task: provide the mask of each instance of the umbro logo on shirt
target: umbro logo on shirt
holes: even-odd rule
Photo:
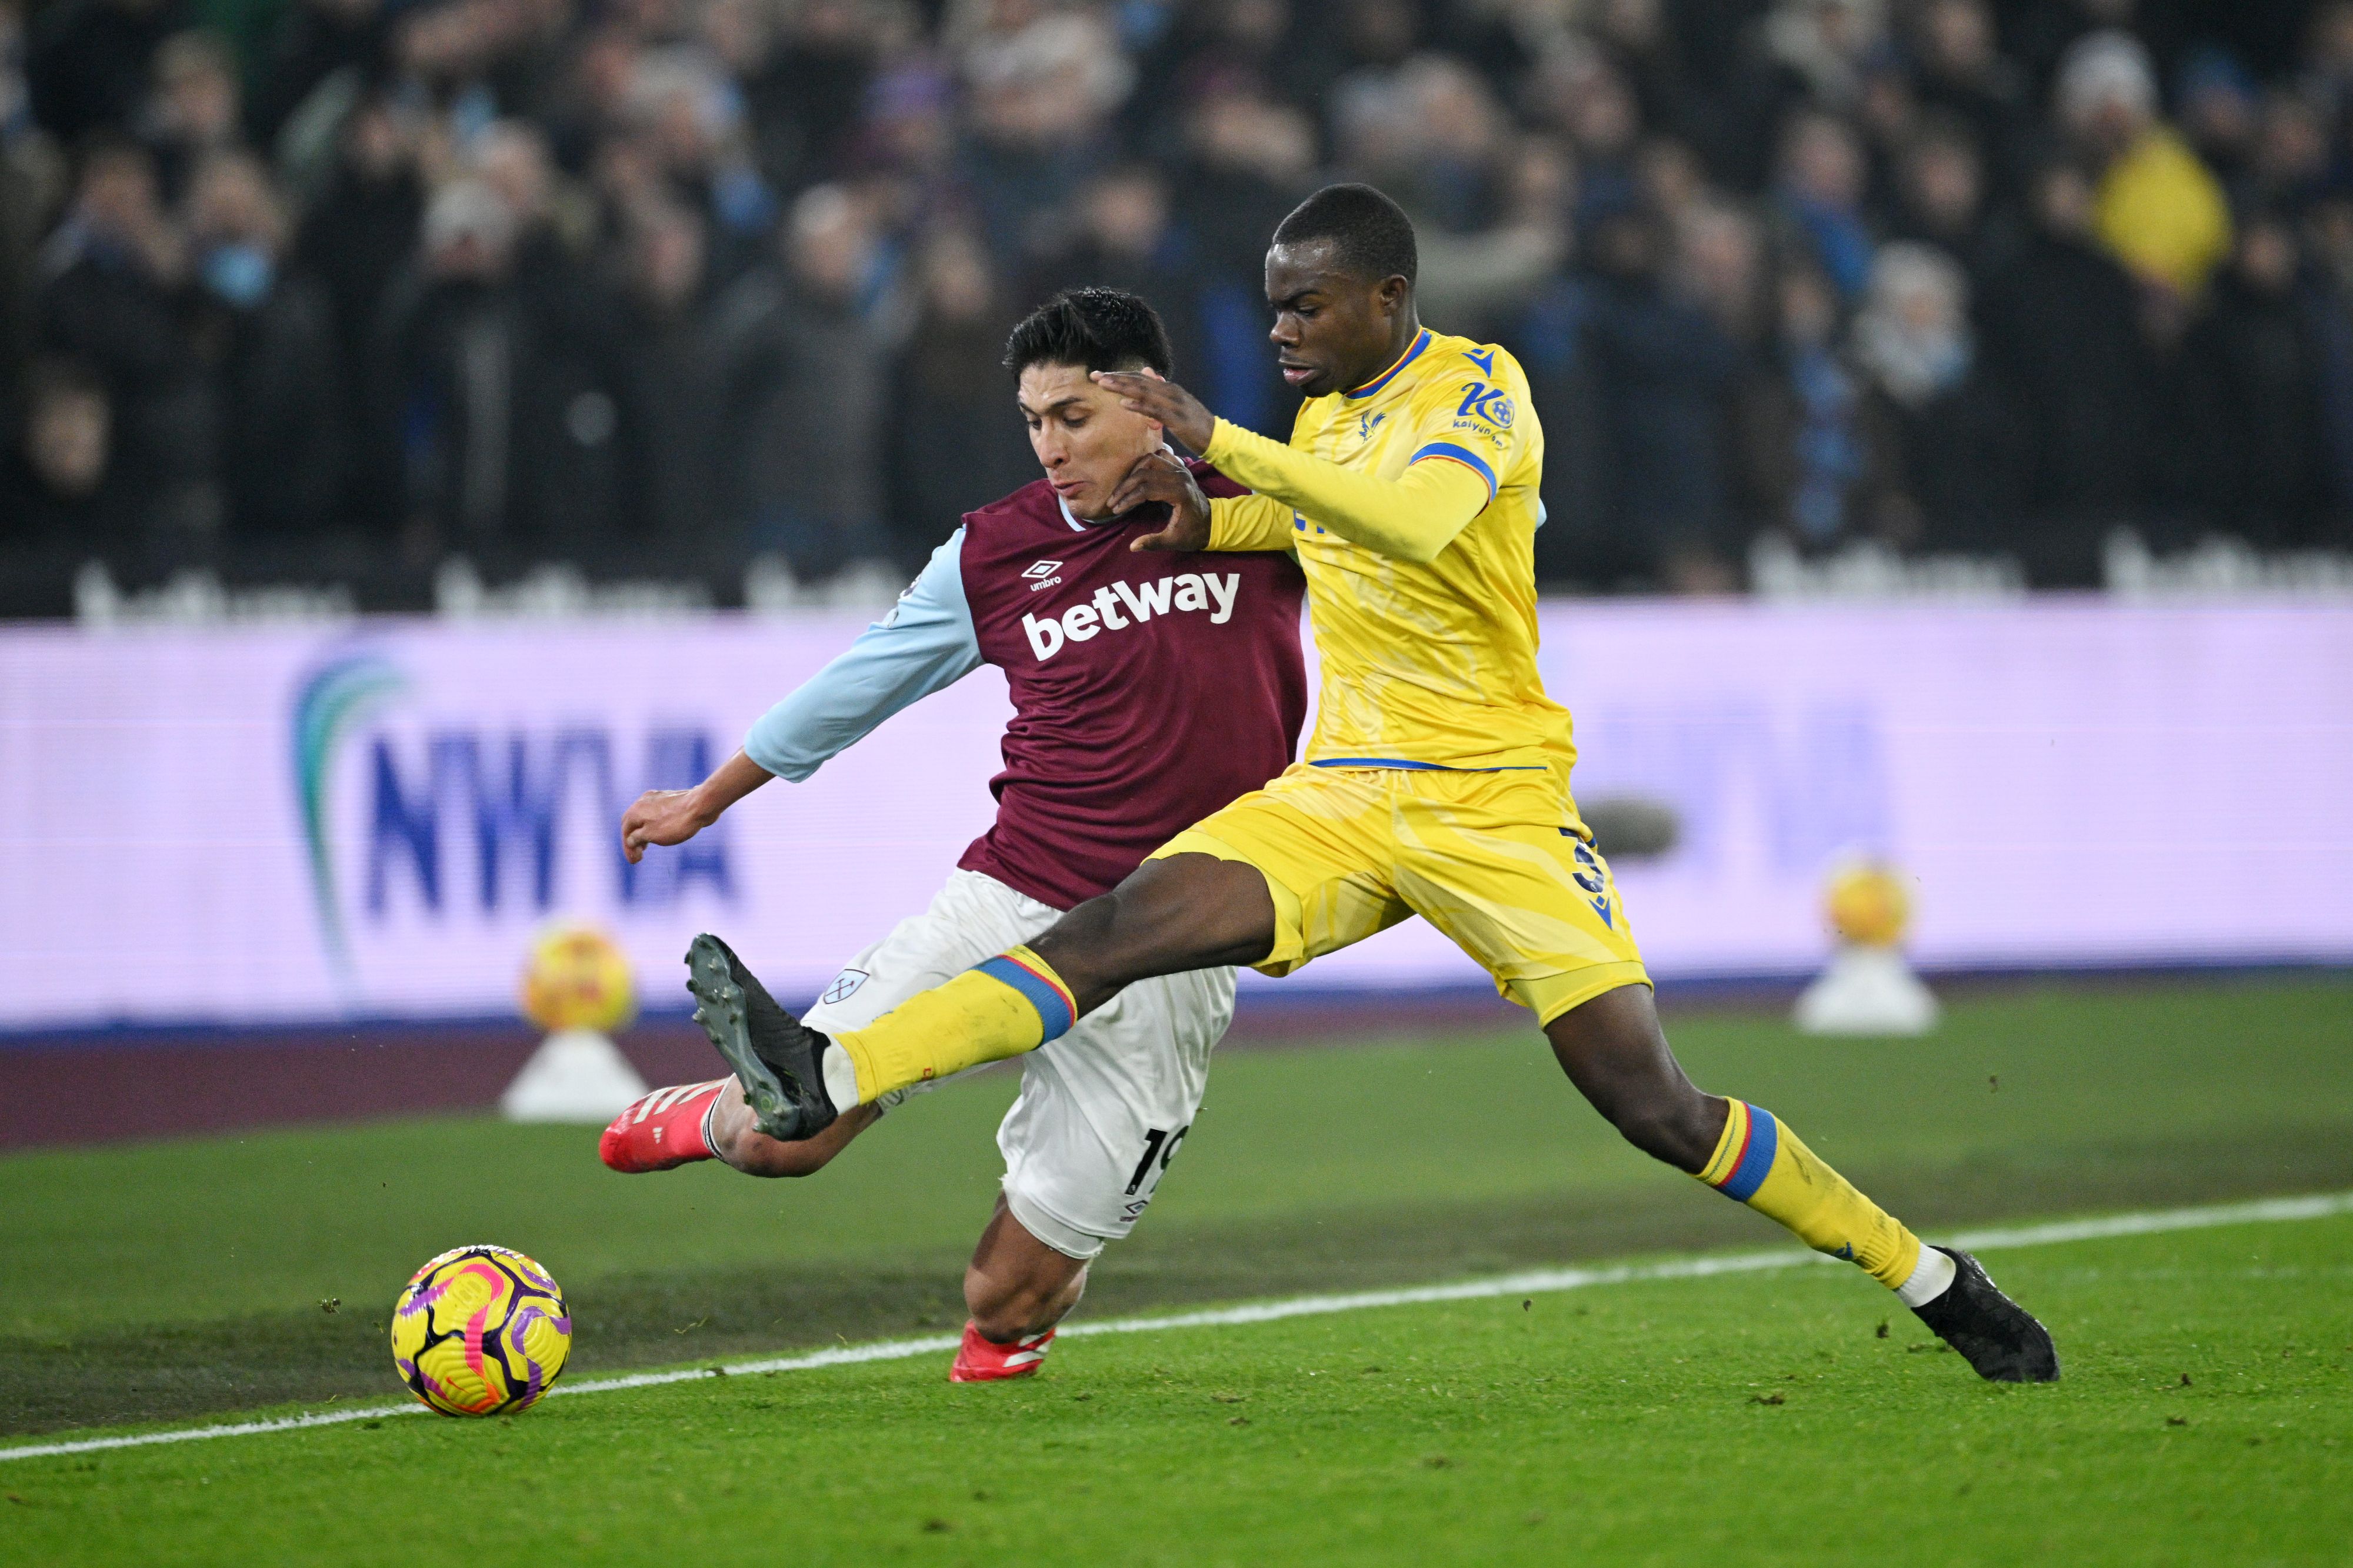
[[[1039,560],[1021,574],[1022,578],[1030,582],[1030,591],[1034,593],[1052,585],[1060,580],[1056,574],[1060,570],[1062,563],[1051,560]]]

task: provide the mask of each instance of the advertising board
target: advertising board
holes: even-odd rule
[[[0,1032],[157,1024],[478,1016],[510,1013],[529,941],[550,920],[581,917],[610,930],[635,959],[649,1006],[683,1005],[679,955],[698,929],[725,933],[794,1002],[819,991],[844,957],[924,903],[989,816],[1005,687],[989,669],[907,710],[801,785],[772,784],[694,843],[628,867],[617,852],[617,816],[640,788],[688,784],[729,753],[757,713],[848,643],[860,616],[552,624],[368,622],[340,629],[0,631]],[[1803,975],[1825,958],[1820,886],[1843,856],[1883,856],[1915,882],[1915,959],[1929,970],[2353,960],[2353,612],[2285,602],[2178,607],[2064,600],[1975,606],[1550,602],[1542,611],[1546,682],[1577,715],[1579,798],[1639,797],[1672,806],[1681,833],[1671,853],[1617,868],[1633,928],[1661,978]],[[1480,974],[1429,927],[1413,921],[1279,984],[1291,989],[1475,984]]]

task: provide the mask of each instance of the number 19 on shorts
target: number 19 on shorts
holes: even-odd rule
[[[1151,1200],[1152,1194],[1189,1130],[1189,1125],[1174,1130],[1148,1129],[1140,1157],[1124,1191],[1127,1201],[1123,1208],[1125,1217],[1132,1220],[1140,1215]]]

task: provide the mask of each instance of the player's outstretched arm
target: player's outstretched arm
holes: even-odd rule
[[[922,698],[955,683],[983,662],[962,585],[960,554],[965,531],[957,529],[888,615],[860,634],[850,647],[754,723],[740,752],[693,789],[648,792],[624,814],[624,853],[631,863],[639,861],[648,844],[681,844],[718,818],[728,807],[775,776],[799,783],[892,715]]]
[[[673,846],[687,841],[723,815],[727,808],[776,776],[739,750],[701,784],[689,789],[645,791],[625,814],[622,826],[625,856],[631,864],[639,862],[648,845]]]
[[[1190,394],[1171,383],[1124,373],[1096,373],[1094,379],[1121,396],[1125,406],[1155,419],[1238,483],[1303,514],[1341,537],[1391,557],[1422,563],[1433,560],[1492,500],[1494,489],[1487,477],[1458,461],[1432,458],[1409,464],[1403,478],[1388,481],[1311,456],[1215,417]]]

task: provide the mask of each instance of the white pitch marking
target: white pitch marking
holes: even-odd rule
[[[1817,1253],[1781,1248],[1595,1268],[1546,1269],[1442,1285],[1314,1296],[1174,1314],[1081,1322],[1061,1331],[1062,1337],[1164,1331],[1190,1328],[1236,1326],[1388,1307],[1558,1292],[1630,1282],[1706,1278],[1840,1261]],[[2307,1220],[2353,1213],[2353,1192],[2103,1216],[2027,1226],[1989,1228],[1954,1234],[1947,1243],[1971,1251],[2001,1250],[2236,1225]],[[915,1357],[957,1348],[958,1336],[931,1336],[824,1350],[799,1355],[583,1381],[550,1389],[547,1398],[622,1391],[708,1379],[719,1374],[753,1375]],[[293,1430],[427,1413],[421,1405],[408,1404],[160,1432],[0,1447],[1,1461]]]

